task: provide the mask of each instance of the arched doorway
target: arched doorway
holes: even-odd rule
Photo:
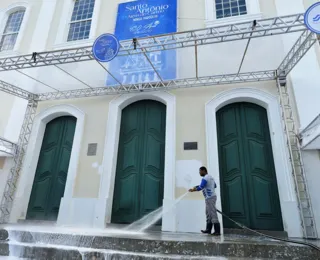
[[[26,218],[32,220],[56,220],[59,212],[61,198],[63,197],[64,193],[71,153],[75,131],[77,119],[71,116],[62,116],[64,117],[59,117],[47,123],[39,157],[28,207]]]
[[[133,222],[152,211],[162,206],[164,186],[164,170],[166,119],[166,106],[158,101],[147,100],[144,100],[133,103],[122,110],[122,112],[116,174],[111,222],[114,223],[128,224]]]
[[[283,227],[279,196],[271,143],[267,113],[264,108],[254,104],[242,102],[244,103],[234,103],[221,108],[217,113],[217,127],[219,156],[220,180],[222,210],[232,219],[256,230],[266,230],[283,231]],[[239,228],[233,223],[224,217],[224,228]]]

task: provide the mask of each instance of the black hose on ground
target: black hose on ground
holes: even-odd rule
[[[220,210],[216,209],[218,213],[219,213],[223,216],[231,221],[240,227],[247,230],[264,237],[280,241],[285,242],[293,243],[303,245],[305,245],[317,250],[320,251],[320,247],[317,246],[311,243],[298,241],[281,238],[275,237],[268,235],[262,233],[251,229],[247,227],[242,224],[241,224],[236,221],[235,221],[222,212]]]

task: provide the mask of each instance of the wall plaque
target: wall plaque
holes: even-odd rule
[[[198,150],[198,143],[196,142],[184,142],[184,150]]]

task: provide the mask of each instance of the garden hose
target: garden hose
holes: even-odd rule
[[[311,243],[306,242],[298,241],[287,239],[275,237],[268,235],[262,233],[251,229],[242,224],[241,224],[236,221],[235,221],[222,212],[220,210],[216,209],[218,213],[219,213],[223,216],[231,221],[243,229],[250,231],[258,235],[268,238],[284,242],[287,242],[296,244],[305,245],[317,250],[320,251],[320,247],[317,246]]]

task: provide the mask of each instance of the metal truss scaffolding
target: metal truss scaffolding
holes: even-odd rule
[[[228,25],[184,32],[181,32],[165,35],[154,36],[145,38],[137,39],[137,44],[135,49],[132,40],[120,41],[121,47],[118,56],[132,55],[157,51],[181,48],[218,43],[240,40],[277,35],[281,34],[297,32],[306,30],[304,23],[304,14],[293,15],[264,19],[255,21],[255,26],[253,30],[253,22],[247,22]],[[53,51],[0,59],[0,71],[4,71],[31,68],[52,65],[58,65],[68,63],[88,61],[94,59],[92,53],[92,46],[62,50]]]
[[[299,137],[300,139],[301,149],[306,150],[319,150],[320,148],[320,113],[304,130],[300,132]]]
[[[187,88],[218,85],[237,83],[252,82],[274,80],[276,80],[275,71],[264,71],[260,72],[242,73],[236,74],[224,75],[210,76],[206,77],[181,79],[171,80],[163,82],[155,82],[125,85],[116,88],[108,87],[110,88],[82,89],[70,91],[52,92],[41,94],[38,97],[39,101],[50,100],[55,99],[65,99],[86,97],[108,95],[120,94],[147,91],[166,90],[182,88]]]
[[[282,116],[287,145],[289,151],[289,155],[292,173],[295,183],[295,190],[297,197],[301,223],[304,233],[305,238],[317,238],[317,233],[312,206],[307,183],[301,152],[300,144],[300,140],[298,134],[292,107],[291,100],[291,95],[286,84],[280,85],[279,78],[277,80],[278,90],[280,98],[280,103],[282,110]]]
[[[290,72],[313,45],[316,41],[316,35],[308,31],[304,24],[304,14],[297,14],[287,16],[277,17],[189,31],[136,39],[136,41],[131,40],[121,41],[118,57],[137,57],[134,55],[143,55],[157,76],[158,80],[131,84],[123,83],[113,75],[103,64],[99,63],[101,69],[115,79],[117,84],[113,86],[101,86],[94,87],[65,69],[68,64],[81,64],[90,62],[97,65],[92,54],[92,46],[69,49],[50,51],[0,59],[0,77],[6,73],[17,73],[36,83],[40,84],[36,91],[31,91],[20,84],[0,80],[0,90],[29,101],[18,143],[14,150],[14,165],[11,170],[0,206],[1,214],[0,223],[9,221],[15,193],[37,106],[38,101],[81,98],[106,95],[113,95],[127,93],[137,93],[147,91],[169,90],[181,88],[188,88],[250,82],[277,80],[283,114],[284,130],[288,141],[287,145],[289,151],[293,174],[296,181],[296,191],[298,199],[304,237],[309,238],[316,238],[317,234],[308,190],[305,179],[299,143],[296,137],[298,133],[293,116],[290,98],[286,85],[280,86]],[[249,45],[254,44],[257,39],[264,37],[277,37],[289,34],[301,34],[290,51],[280,64],[271,69],[241,72]],[[230,73],[221,73],[217,75],[201,75],[199,48],[213,47],[220,43],[228,44],[228,42],[241,43],[247,43],[238,68]],[[153,63],[148,57],[150,53],[172,50],[190,50],[194,55],[194,64],[192,68],[195,76],[183,77],[170,80],[163,80]],[[48,67],[60,72],[84,88],[58,89],[58,82],[55,87],[51,83],[45,83],[41,77],[33,76],[25,71],[44,68]],[[51,91],[38,91],[48,87]]]
[[[33,94],[18,87],[14,86],[13,85],[8,83],[1,80],[0,81],[0,90],[6,93],[22,98],[27,100],[32,99]]]
[[[312,131],[312,130],[320,125],[320,113],[304,130],[300,132],[299,137],[300,135],[300,139],[301,139],[303,135],[307,133]]]
[[[315,34],[307,30],[302,33],[302,34],[294,45],[278,68],[278,74],[279,72],[283,75],[287,76],[289,73],[297,64],[301,59],[308,51],[314,44],[317,40],[317,38]]]
[[[28,103],[24,119],[19,137],[18,143],[15,147],[14,157],[13,158],[14,162],[12,167],[10,170],[9,174],[3,193],[0,206],[0,223],[7,223],[9,220],[14,198],[15,193],[20,175],[26,150],[28,145],[29,139],[31,133],[33,122],[34,117],[36,113],[37,107],[38,102],[34,100],[30,100]]]
[[[0,152],[2,152],[10,155],[14,155],[16,150],[17,145],[12,142],[1,137],[0,138]]]

